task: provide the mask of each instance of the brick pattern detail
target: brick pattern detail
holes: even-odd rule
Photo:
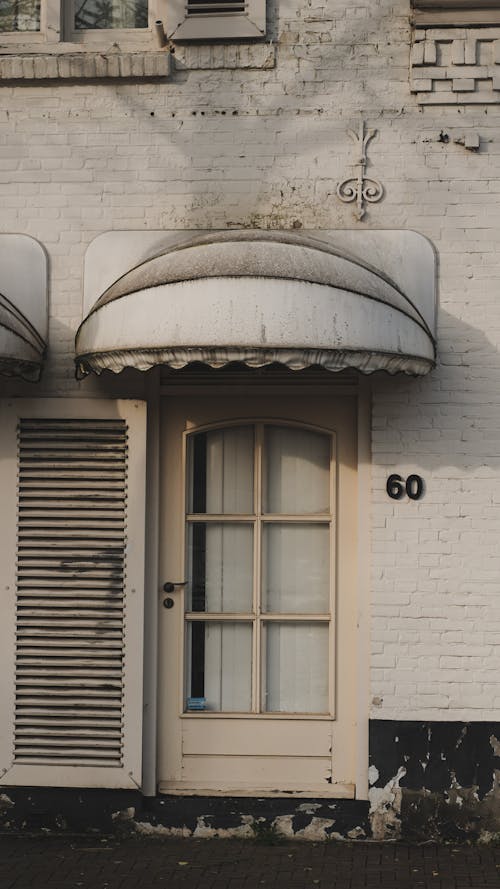
[[[30,81],[59,79],[80,80],[110,78],[151,78],[164,77],[170,74],[172,66],[171,54],[167,51],[159,52],[116,52],[107,54],[99,52],[90,52],[51,54],[29,54],[0,56],[0,81]]]
[[[220,69],[267,69],[274,68],[276,63],[276,46],[268,43],[238,44],[233,43],[223,44],[193,44],[177,45],[175,53],[176,68],[181,69],[207,70]]]
[[[414,35],[414,41],[411,52],[411,89],[417,96],[418,103],[423,105],[500,103],[500,27],[485,28],[438,28],[417,30]]]

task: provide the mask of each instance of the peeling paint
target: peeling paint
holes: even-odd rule
[[[156,837],[185,837],[185,838],[189,837],[193,834],[190,829],[184,826],[182,827],[169,827],[162,825],[154,825],[148,822],[134,822],[133,825],[136,832],[141,836]]]
[[[322,841],[329,838],[331,829],[336,822],[332,819],[328,819],[317,817],[312,817],[310,823],[303,828],[298,830],[294,830],[293,816],[287,815],[277,817],[272,823],[273,828],[277,834],[285,838],[297,840],[302,839],[312,841]]]
[[[496,735],[491,735],[489,741],[495,755],[496,756],[500,756],[500,741],[494,736]]]
[[[361,826],[357,826],[357,827],[349,831],[347,835],[349,839],[359,839],[366,838],[366,832]]]
[[[296,811],[299,813],[309,814],[313,815],[316,810],[321,809],[321,803],[303,803],[297,807]]]
[[[370,803],[370,816],[373,838],[377,840],[385,840],[389,838],[399,838],[401,826],[401,808],[402,792],[399,781],[406,775],[406,767],[400,766],[396,775],[388,781],[384,787],[371,787],[368,794]]]
[[[129,807],[112,813],[111,817],[114,822],[118,822],[120,821],[124,822],[129,821],[133,819],[135,815],[135,807]]]

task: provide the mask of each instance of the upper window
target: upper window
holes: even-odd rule
[[[466,24],[477,25],[500,24],[500,0],[412,0],[415,24],[425,26],[437,26],[441,25],[454,26],[460,26]]]
[[[157,23],[163,24],[169,37],[180,40],[199,40],[256,38],[264,36],[266,28],[265,0],[0,0],[0,43],[5,50],[12,44],[23,44],[23,50],[30,50],[30,44],[43,42],[50,46],[51,51],[57,51],[57,44],[89,43],[109,47],[111,38],[119,44],[120,50],[150,45],[152,49],[159,48]]]
[[[120,48],[148,46],[159,49],[155,21],[164,21],[166,16],[167,0],[0,0],[0,41],[5,49],[10,43],[23,44],[23,49],[29,48],[28,44],[40,42],[46,43],[52,51],[56,51],[58,44],[84,43],[99,44],[109,47],[111,38],[119,43]]]

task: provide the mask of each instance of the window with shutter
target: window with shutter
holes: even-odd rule
[[[1,745],[3,784],[128,787],[140,786],[142,638],[144,506],[144,409],[137,403],[109,402],[75,402],[42,401],[43,408],[26,402],[5,407],[6,421],[2,427],[10,440],[0,446],[7,451],[2,464],[13,478],[13,462],[17,459],[17,510],[9,478],[2,479],[11,490],[4,509],[11,521],[17,511],[16,536],[8,535],[6,572],[11,574],[3,601],[13,638],[6,638],[0,656],[7,659],[2,673],[10,679],[10,695],[2,703],[2,722],[10,726]]]

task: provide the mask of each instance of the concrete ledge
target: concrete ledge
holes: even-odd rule
[[[143,52],[115,52],[109,53],[84,51],[77,53],[7,55],[0,58],[0,82],[11,81],[63,80],[112,79],[156,78],[169,76],[172,69],[172,57],[169,51]]]

